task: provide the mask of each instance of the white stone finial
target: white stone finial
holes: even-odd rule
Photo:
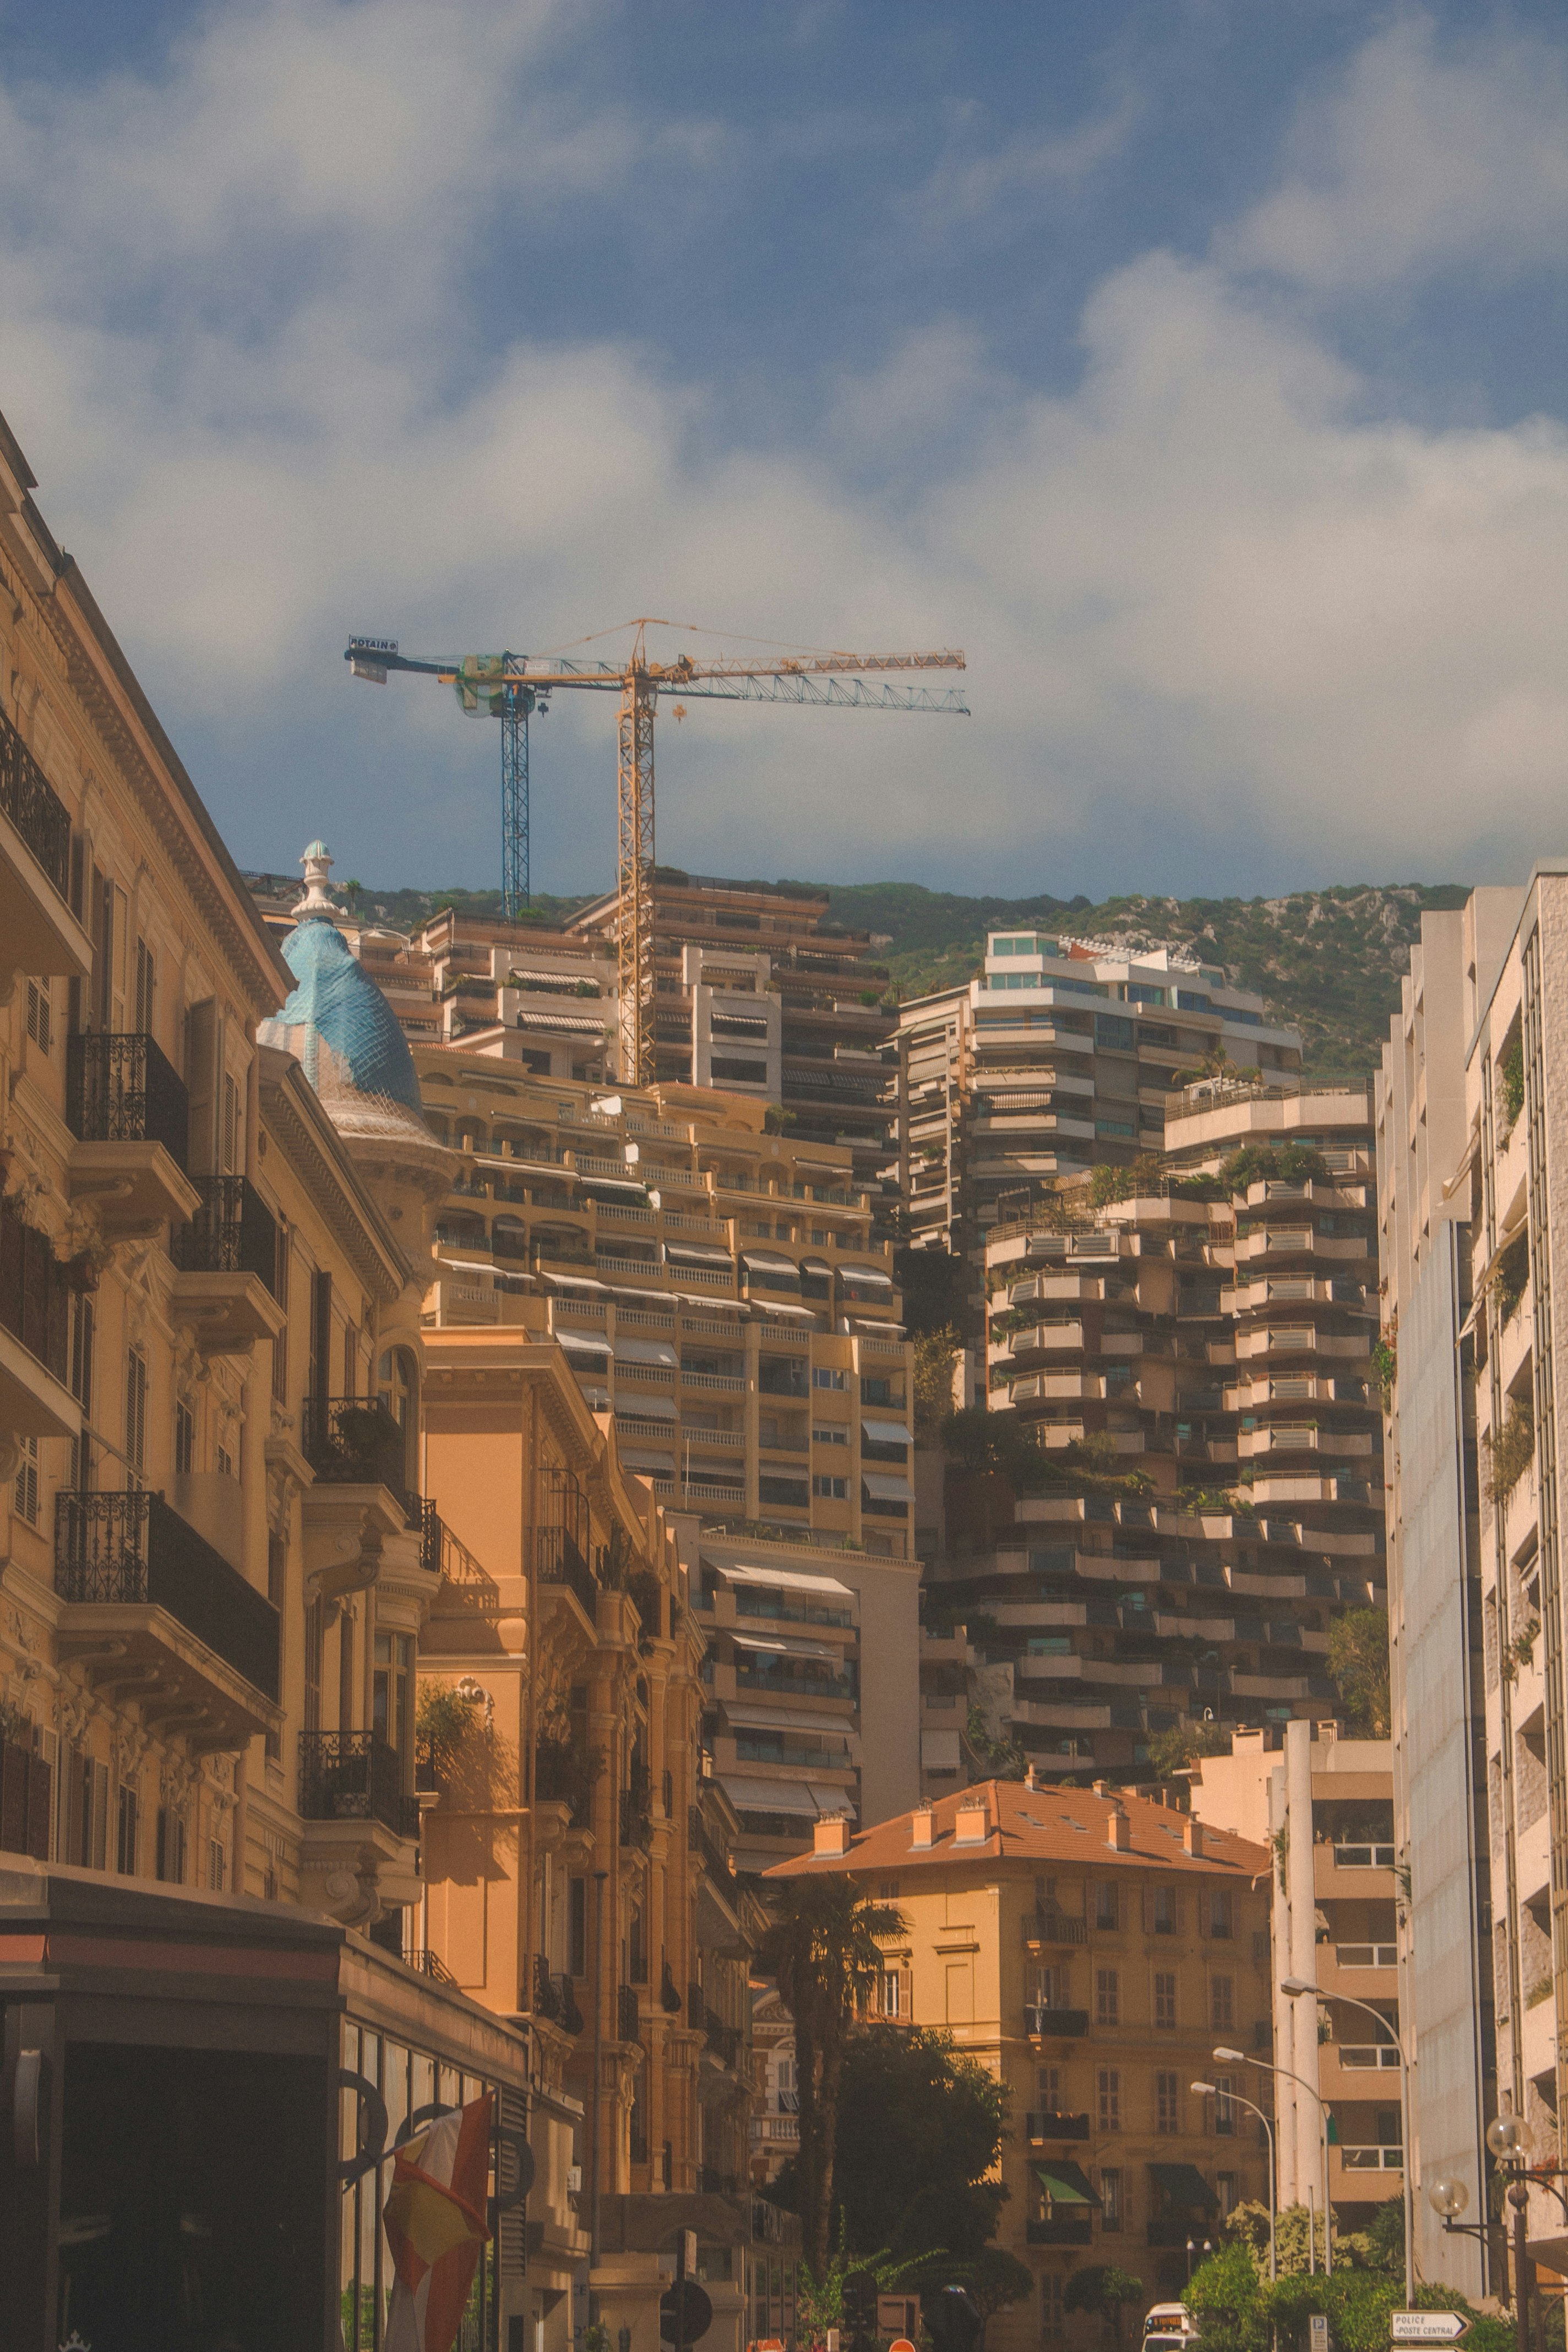
[[[297,919],[317,915],[333,918],[338,910],[330,894],[327,877],[334,862],[324,842],[318,838],[307,846],[300,861],[303,869],[306,887],[302,898],[292,910]]]

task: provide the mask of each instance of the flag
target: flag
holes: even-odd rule
[[[492,2099],[489,2093],[416,2132],[397,2152],[383,2216],[396,2277],[388,2314],[386,2352],[451,2352],[468,2301],[477,2263],[486,2238]]]

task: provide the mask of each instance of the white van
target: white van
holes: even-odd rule
[[[1143,2320],[1142,2352],[1195,2352],[1200,2334],[1197,2315],[1183,2303],[1162,2303],[1151,2307]]]

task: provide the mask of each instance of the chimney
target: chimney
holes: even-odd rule
[[[1125,1808],[1116,1803],[1108,1816],[1107,1830],[1107,1843],[1112,1849],[1118,1851],[1129,1851],[1131,1846],[1131,1822]]]
[[[814,1838],[814,1852],[816,1855],[841,1858],[847,1855],[848,1849],[850,1822],[847,1814],[841,1812],[819,1817],[815,1824]]]
[[[1109,1799],[1112,1794],[1110,1784],[1103,1779],[1098,1779],[1091,1783],[1092,1793],[1100,1799]]]
[[[911,1815],[911,1849],[918,1851],[929,1851],[934,1846],[934,1813],[931,1806],[927,1804],[914,1810]]]
[[[989,1835],[990,1824],[985,1797],[983,1791],[970,1791],[959,1800],[955,1826],[955,1843],[962,1844],[984,1843]]]
[[[1189,1816],[1184,1823],[1183,1843],[1184,1853],[1195,1858],[1202,1858],[1204,1854],[1204,1824],[1201,1819]]]
[[[1035,1764],[1031,1761],[1026,1769],[1024,1786],[1029,1793],[1037,1793],[1040,1788]]]

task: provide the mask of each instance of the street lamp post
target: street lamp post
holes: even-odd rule
[[[1331,2203],[1328,2150],[1327,2107],[1320,2094],[1300,2076],[1289,2069],[1265,2062],[1239,2050],[1217,2046],[1211,2053],[1216,2061],[1250,2064],[1289,2080],[1314,2100],[1320,2109],[1323,2172],[1325,2234],[1325,2275],[1331,2275]]]
[[[1331,2000],[1353,2007],[1371,2018],[1389,2034],[1398,2058],[1402,2126],[1402,2187],[1405,2229],[1405,2283],[1406,2309],[1414,2307],[1415,2285],[1414,2215],[1411,2171],[1411,2121],[1409,2108],[1408,2065],[1401,2035],[1384,2014],[1368,2003],[1337,1991],[1328,1995],[1308,1979],[1293,1976],[1281,1979],[1281,1990],[1290,1997],[1312,1997],[1321,2005]]]
[[[1277,2225],[1275,2139],[1273,2126],[1262,2109],[1238,2094],[1232,2092],[1225,2095],[1229,2100],[1247,2108],[1258,2117],[1266,2132],[1268,2154],[1269,2276],[1271,2284],[1277,2280],[1276,2231]],[[1215,2084],[1196,2080],[1189,2085],[1193,2093],[1218,2099],[1221,2095]]]

